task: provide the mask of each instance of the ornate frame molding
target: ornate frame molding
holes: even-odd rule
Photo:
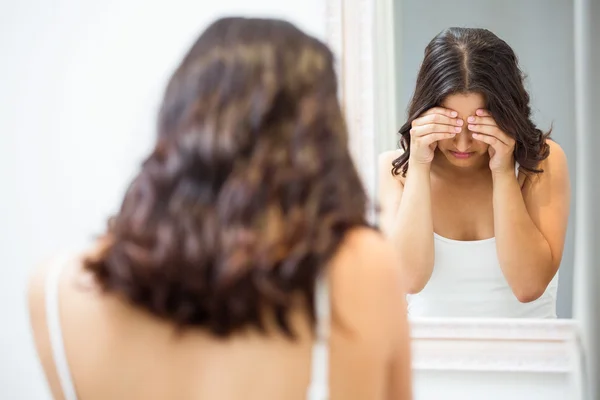
[[[413,354],[413,367],[417,370],[506,371],[511,371],[580,374],[581,364],[579,336],[576,323],[572,320],[532,320],[510,319],[416,319],[411,321],[411,327]]]
[[[327,0],[326,9],[326,41],[337,56],[337,71],[340,81],[339,93],[349,130],[349,147],[357,168],[374,206],[377,204],[377,158],[378,154],[393,147],[396,141],[396,92],[395,61],[393,33],[394,0]],[[369,211],[371,220],[375,223],[376,215],[374,207]],[[381,39],[373,40],[376,36]]]
[[[339,89],[341,103],[344,110],[349,132],[349,148],[364,185],[371,199],[375,198],[377,169],[376,162],[376,136],[374,122],[374,96],[375,92],[373,50],[374,3],[370,0],[327,0],[326,8],[327,34],[326,41],[334,52],[337,58],[337,71],[340,81]],[[369,217],[374,218],[374,212],[370,209]]]

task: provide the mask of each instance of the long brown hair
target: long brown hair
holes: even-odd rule
[[[99,257],[89,258],[85,263],[106,291],[120,294],[138,306],[183,327],[204,327],[217,336],[227,336],[251,325],[264,330],[261,310],[267,307],[274,311],[279,329],[293,337],[288,318],[292,295],[301,294],[312,323],[315,319],[313,297],[316,280],[340,244],[346,232],[353,227],[365,225],[366,196],[348,151],[347,133],[338,101],[333,55],[325,45],[283,20],[228,18],[216,21],[200,36],[173,75],[167,87],[158,121],[158,135],[156,145],[127,191],[120,210],[113,219],[103,240],[108,244]]]
[[[486,100],[488,109],[501,129],[516,140],[514,157],[523,170],[533,173],[544,172],[538,168],[539,163],[549,156],[549,147],[546,141],[550,134],[542,132],[533,122],[531,118],[530,97],[524,85],[525,77],[518,64],[517,56],[509,45],[489,30],[477,28],[448,28],[433,38],[426,48],[423,62],[417,77],[416,87],[408,111],[408,119],[399,132],[400,137],[399,145],[405,152],[393,162],[392,174],[406,175],[410,153],[410,131],[413,120],[429,109],[441,105],[446,97],[453,94],[475,92],[481,93]]]

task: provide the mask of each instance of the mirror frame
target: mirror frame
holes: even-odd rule
[[[396,117],[395,66],[397,60],[394,49],[393,0],[326,0],[326,42],[333,50],[337,60],[337,71],[340,83],[339,93],[348,126],[350,152],[371,198],[376,200],[377,154],[395,145],[397,125]],[[522,319],[410,319],[413,359],[413,371],[514,371],[538,373],[568,373],[577,400],[583,397],[586,382],[579,321],[575,319],[540,320]],[[371,220],[375,220],[375,211],[369,210]]]

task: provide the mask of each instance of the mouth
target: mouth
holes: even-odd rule
[[[473,154],[473,152],[462,152],[450,151],[450,152],[455,158],[462,159],[466,159],[472,156]]]

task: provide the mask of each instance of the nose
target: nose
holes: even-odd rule
[[[454,145],[458,152],[468,152],[472,144],[473,139],[472,138],[471,133],[467,128],[465,123],[461,132],[456,135],[454,139]]]

